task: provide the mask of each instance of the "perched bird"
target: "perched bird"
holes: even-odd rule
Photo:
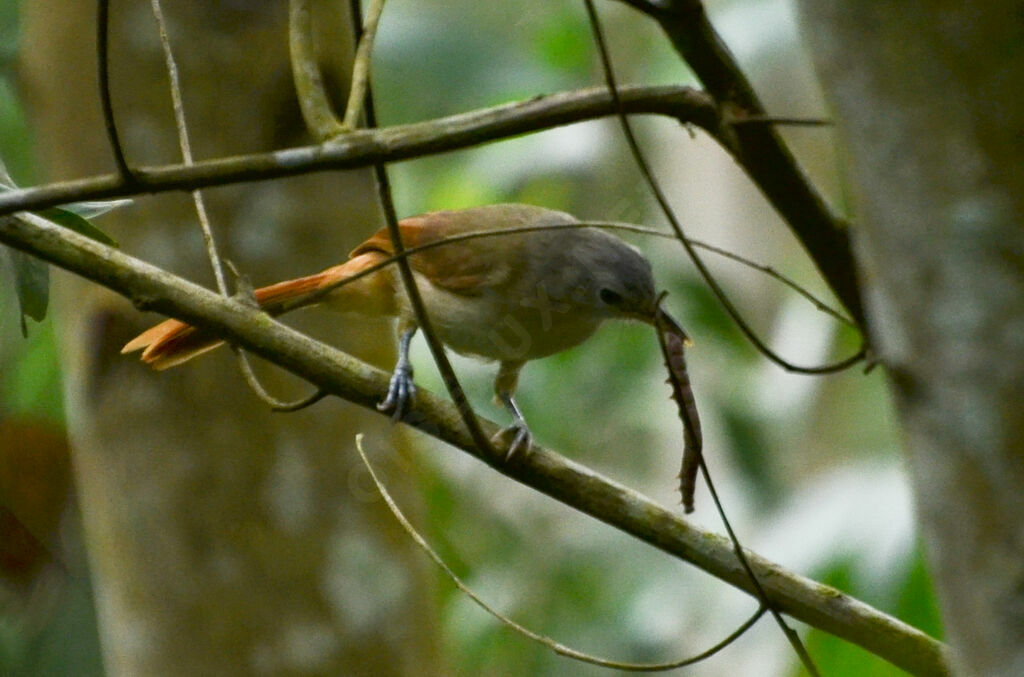
[[[406,218],[398,223],[405,248],[429,247],[410,255],[409,262],[437,337],[455,352],[500,363],[494,385],[496,397],[512,415],[510,454],[530,446],[532,436],[513,397],[521,368],[527,361],[551,355],[586,341],[606,319],[638,320],[687,337],[678,324],[660,309],[650,263],[638,250],[609,233],[590,227],[515,232],[515,229],[577,223],[571,214],[524,204],[500,204],[453,211],[442,211]],[[399,353],[387,396],[379,407],[402,418],[416,392],[408,348],[418,326],[396,266],[389,265],[344,284],[350,278],[393,257],[394,248],[387,231],[382,229],[353,250],[348,261],[310,276],[282,282],[255,291],[256,302],[273,316],[315,303],[339,311],[398,318]],[[124,345],[123,353],[143,349],[141,359],[158,370],[178,365],[224,342],[173,318],[155,326]]]

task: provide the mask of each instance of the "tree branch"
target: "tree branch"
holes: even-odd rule
[[[356,128],[360,117],[370,98],[370,80],[373,48],[380,19],[383,9],[384,0],[371,0],[365,25],[362,19],[360,2],[352,2],[353,23],[357,30],[357,47],[353,63],[350,92],[347,102],[343,123],[345,128],[351,130]],[[366,126],[376,127],[375,123]]]
[[[857,277],[845,221],[835,215],[801,169],[771,124],[737,124],[731,127],[735,154],[755,183],[783,217],[808,252],[830,287],[861,328],[866,326]],[[732,119],[739,123],[751,118],[766,115],[765,109],[728,48],[709,22],[702,2],[698,0],[619,0],[646,14],[658,22],[678,52],[718,103],[727,122]]]
[[[97,7],[97,75],[99,91],[99,98],[106,131],[116,165],[123,181],[131,182],[132,171],[127,162],[116,125],[110,91],[109,64],[109,0],[99,0]]]
[[[394,162],[469,147],[496,140],[614,114],[615,110],[609,93],[603,87],[549,95],[424,122],[347,133],[323,145],[299,147],[272,152],[201,161],[190,166],[179,164],[135,170],[136,183],[127,187],[113,174],[0,193],[0,215],[26,210],[35,210],[75,201],[204,188],[248,181],[264,180],[330,170],[361,168],[380,162]],[[720,117],[710,96],[689,87],[665,87],[623,87],[620,93],[626,113],[664,115],[701,127],[725,144],[725,135],[720,133]]]
[[[335,113],[325,87],[314,45],[310,0],[290,0],[289,5],[289,43],[292,71],[297,97],[307,128],[311,130],[319,141],[323,141],[343,133],[346,129]]]
[[[387,374],[280,324],[258,310],[216,293],[31,214],[0,218],[0,241],[107,287],[133,301],[136,306],[174,316],[239,345],[296,374],[323,390],[373,410],[387,388]],[[559,455],[538,447],[508,463],[493,466],[500,472],[688,562],[734,586],[750,593],[750,580],[740,566],[728,539],[695,527],[641,495]],[[773,604],[789,615],[860,646],[915,674],[948,675],[945,646],[923,633],[836,590],[804,578],[750,552],[750,562]],[[404,421],[489,463],[489,458],[474,445],[454,405],[422,390]],[[494,423],[481,421],[490,435],[498,429]]]

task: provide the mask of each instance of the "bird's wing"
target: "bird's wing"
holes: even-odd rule
[[[410,266],[438,287],[453,293],[469,296],[479,295],[487,289],[503,284],[510,278],[511,268],[507,263],[515,257],[509,255],[509,247],[515,247],[508,236],[496,235],[438,245],[409,256]],[[438,212],[406,218],[398,223],[404,247],[408,249],[429,245],[460,234],[486,230],[466,219],[463,212]],[[394,255],[394,247],[387,229],[381,229],[354,250],[351,256],[369,252],[380,252],[389,256]]]

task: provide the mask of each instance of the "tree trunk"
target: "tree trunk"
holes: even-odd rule
[[[804,26],[850,162],[850,181],[856,193],[855,238],[864,281],[875,350],[890,374],[901,417],[921,527],[925,536],[949,637],[964,675],[1024,675],[1024,229],[1024,96],[1024,16],[1019,2],[954,3],[830,2],[802,1]]]
[[[139,315],[125,301],[87,284],[61,278],[59,321],[62,328],[70,429],[107,669],[110,675],[437,674],[435,611],[423,560],[366,488],[352,440],[360,430],[390,449],[392,433],[385,419],[331,400],[296,414],[274,414],[249,391],[227,349],[170,372],[156,373],[118,351],[124,341],[159,317]],[[287,59],[287,2],[166,2],[170,37],[175,49],[196,158],[267,150],[305,140]],[[371,175],[363,170],[208,190],[206,197],[222,252],[258,285],[314,272],[345,259],[347,251],[381,224]],[[95,72],[95,1],[35,0],[23,4],[22,76],[45,172],[51,180],[113,171],[112,155],[102,126]],[[111,74],[114,109],[129,162],[141,166],[180,161],[163,58],[149,2],[111,2]],[[212,279],[189,196],[140,197],[133,206],[99,222],[126,250],[210,285]],[[296,319],[303,328],[381,365],[391,361],[389,327],[337,317]],[[322,2],[314,8],[328,76],[341,88],[351,53],[350,26],[344,3]],[[296,397],[309,389],[268,368],[258,370],[279,397]]]

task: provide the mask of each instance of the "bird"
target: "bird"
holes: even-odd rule
[[[495,204],[455,210],[436,211],[403,219],[397,223],[404,246],[411,251],[408,261],[436,337],[454,352],[499,363],[494,384],[495,399],[510,413],[512,424],[498,433],[508,442],[508,457],[533,445],[533,436],[514,397],[523,364],[569,349],[587,340],[607,320],[639,321],[669,331],[689,343],[686,333],[661,307],[650,262],[637,248],[601,229],[589,226],[571,227],[580,221],[566,212],[525,204]],[[342,312],[397,318],[398,356],[386,396],[377,407],[401,421],[417,394],[408,350],[419,325],[395,264],[380,266],[394,258],[395,247],[386,229],[381,229],[353,250],[346,261],[315,274],[255,289],[255,301],[272,317],[304,306],[317,305]],[[224,343],[221,339],[171,318],[140,334],[123,347],[122,354],[142,350],[141,360],[158,370],[179,365]]]

